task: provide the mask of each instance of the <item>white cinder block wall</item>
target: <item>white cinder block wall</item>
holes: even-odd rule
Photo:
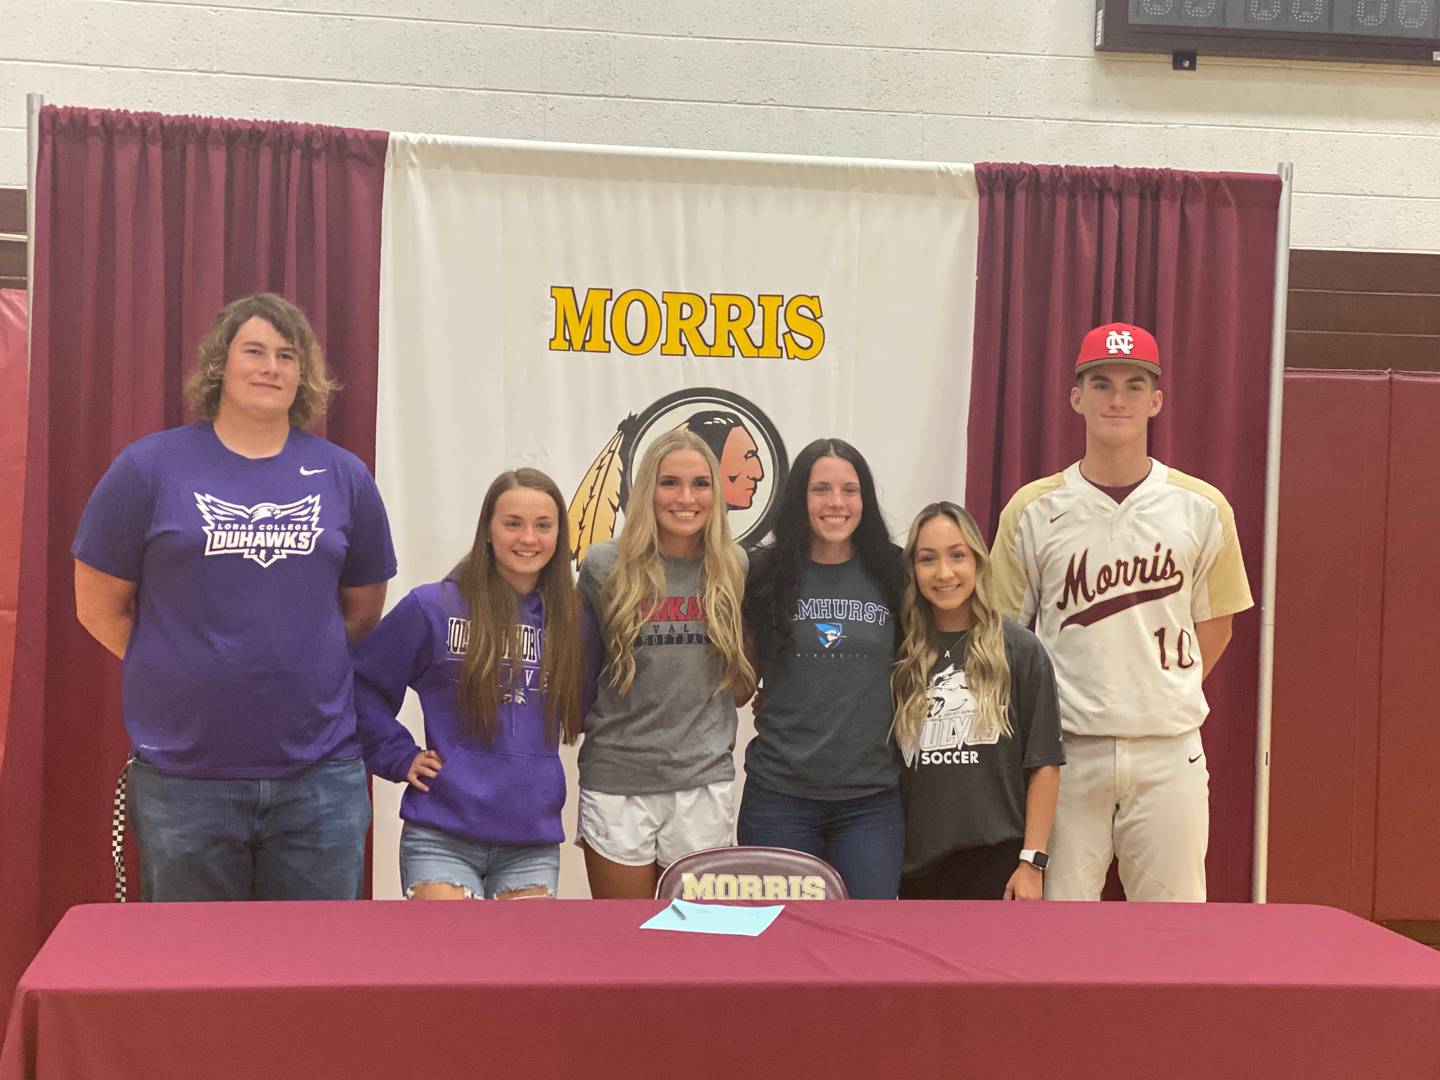
[[[0,186],[23,186],[25,179],[25,94],[38,91],[51,103],[293,120],[448,134],[730,150],[963,161],[998,160],[1269,171],[1282,159],[1296,163],[1293,246],[1440,252],[1440,69],[1201,58],[1198,73],[1173,72],[1167,57],[1098,55],[1093,50],[1092,0],[734,0],[725,4],[672,0],[270,0],[0,0]]]

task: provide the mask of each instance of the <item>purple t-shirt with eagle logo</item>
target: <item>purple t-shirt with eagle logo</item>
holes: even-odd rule
[[[320,437],[293,428],[279,455],[251,460],[226,449],[206,421],[144,437],[123,449],[90,496],[71,549],[75,559],[111,576],[138,583],[135,625],[124,658],[122,686],[125,724],[137,754],[162,772],[196,778],[288,777],[324,760],[360,756],[353,700],[352,668],[338,590],[386,581],[396,574],[396,562],[385,511],[374,479],[359,458]]]

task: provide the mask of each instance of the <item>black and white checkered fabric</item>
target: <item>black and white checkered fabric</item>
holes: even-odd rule
[[[127,760],[115,783],[112,817],[112,855],[114,866],[114,901],[121,904],[127,901],[127,883],[124,852],[124,839],[127,821],[128,799],[128,783],[131,761]]]

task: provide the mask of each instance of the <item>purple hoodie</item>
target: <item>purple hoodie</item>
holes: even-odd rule
[[[565,782],[557,748],[547,736],[546,696],[540,685],[544,631],[542,601],[538,589],[520,598],[517,612],[522,654],[510,687],[503,684],[494,740],[490,743],[465,733],[457,711],[457,692],[470,630],[469,611],[453,578],[412,589],[370,634],[353,647],[357,724],[367,766],[377,775],[401,784],[419,748],[397,717],[408,687],[417,690],[422,706],[427,743],[445,762],[426,793],[407,786],[402,799],[400,815],[406,820],[478,842],[512,845],[559,843],[565,838],[560,815],[565,798]],[[582,707],[594,692],[582,694]]]

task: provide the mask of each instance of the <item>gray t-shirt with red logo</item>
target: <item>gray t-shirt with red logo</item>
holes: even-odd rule
[[[586,789],[617,795],[640,795],[691,789],[734,778],[733,752],[737,727],[737,711],[730,689],[720,689],[724,662],[709,638],[701,579],[702,559],[663,556],[666,578],[665,595],[653,604],[635,642],[635,677],[629,692],[622,695],[610,680],[608,655],[599,676],[596,698],[585,719],[585,734],[578,758],[580,785]],[[603,595],[618,555],[618,542],[609,541],[591,546],[580,569],[578,585],[583,600],[598,626],[604,608]],[[744,552],[735,548],[743,569],[747,564]]]

